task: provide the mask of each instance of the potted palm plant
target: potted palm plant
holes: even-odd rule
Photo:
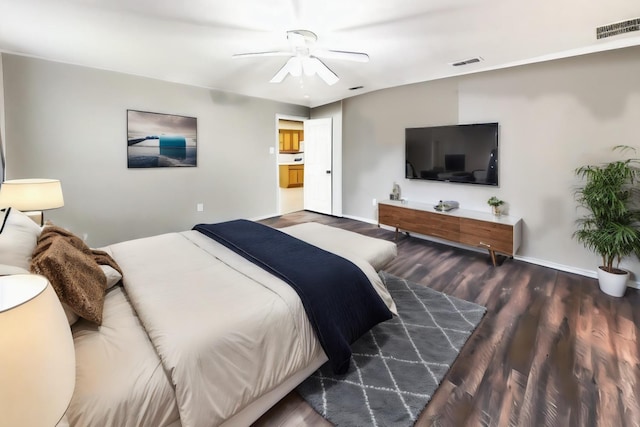
[[[629,273],[619,268],[620,261],[626,257],[640,254],[640,220],[638,179],[640,178],[640,158],[631,157],[598,165],[588,165],[577,168],[575,172],[577,176],[585,180],[584,185],[576,190],[576,199],[580,206],[586,209],[587,214],[577,220],[578,229],[574,233],[574,237],[587,248],[595,252],[602,257],[602,265],[597,269],[600,289],[607,294],[620,297],[624,294]],[[626,146],[617,146],[613,149],[625,153],[636,149]]]

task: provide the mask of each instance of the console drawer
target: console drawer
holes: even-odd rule
[[[437,213],[400,207],[391,206],[384,204],[379,205],[378,219],[379,223],[392,226],[404,231],[408,231],[455,241],[459,239],[460,228],[459,223],[460,218]]]
[[[460,218],[460,242],[469,245],[489,249],[503,253],[513,255],[514,240],[513,235],[513,228],[512,226],[484,221],[479,221],[471,219]]]
[[[416,229],[415,231],[419,233],[458,242],[460,235],[460,218],[437,213],[423,212],[425,221],[420,230]]]
[[[404,228],[401,226],[407,213],[407,209],[391,206],[384,204],[378,204],[378,223],[400,228]]]

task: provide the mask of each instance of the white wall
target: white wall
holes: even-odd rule
[[[111,72],[3,54],[6,125],[7,178],[43,177],[61,179],[66,206],[46,213],[46,218],[81,235],[88,233],[88,243],[94,246],[170,231],[189,229],[196,223],[218,221],[241,217],[254,218],[277,214],[277,180],[275,155],[268,152],[274,146],[275,114],[308,116],[308,108]],[[198,166],[194,168],[127,169],[126,112],[131,109],[198,117]],[[196,213],[196,203],[204,203],[205,212]]]
[[[640,149],[640,47],[620,50],[390,89],[344,100],[344,149],[345,215],[375,221],[376,213],[370,198],[387,198],[394,180],[399,181],[405,198],[435,203],[440,199],[458,200],[463,208],[489,211],[486,201],[493,194],[508,202],[511,215],[523,217],[524,223],[523,244],[518,255],[530,261],[588,274],[595,271],[599,259],[572,239],[577,213],[573,192],[578,182],[572,173],[579,165],[612,159],[611,147],[618,144],[634,145]],[[499,121],[500,188],[494,188],[460,184],[409,181],[404,178],[404,127]],[[625,265],[640,277],[640,263],[630,259]]]

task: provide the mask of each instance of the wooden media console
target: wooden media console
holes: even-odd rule
[[[399,231],[412,232],[445,240],[488,250],[494,267],[496,263],[496,252],[513,256],[517,251],[521,243],[522,227],[522,219],[504,215],[498,216],[488,213],[460,209],[456,209],[446,212],[435,211],[433,205],[414,202],[405,202],[388,200],[378,203],[378,223],[396,228],[396,240]]]

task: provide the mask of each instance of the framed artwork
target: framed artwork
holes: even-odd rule
[[[127,110],[127,160],[129,168],[182,167],[197,167],[197,118],[183,116],[132,110]]]

